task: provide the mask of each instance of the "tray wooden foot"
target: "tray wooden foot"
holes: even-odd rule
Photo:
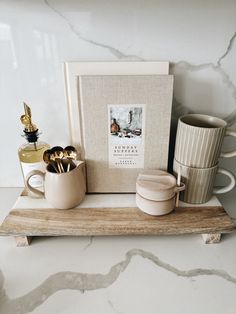
[[[202,237],[205,244],[210,244],[219,243],[221,239],[221,233],[217,233],[213,234],[202,234]]]
[[[18,247],[20,247],[29,246],[32,240],[32,237],[30,236],[16,236],[15,239],[17,248]]]

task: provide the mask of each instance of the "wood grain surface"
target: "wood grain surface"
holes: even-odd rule
[[[180,207],[168,215],[156,217],[145,214],[135,207],[95,208],[77,208],[69,210],[62,210],[50,208],[41,208],[13,209],[5,219],[0,228],[0,235],[27,236],[76,236],[99,235],[172,235],[197,233],[201,234],[206,233],[228,233],[236,230],[233,222],[221,206],[214,206],[204,207]]]

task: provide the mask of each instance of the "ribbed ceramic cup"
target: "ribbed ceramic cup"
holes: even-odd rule
[[[180,199],[188,203],[196,204],[200,204],[205,203],[210,200],[212,194],[222,194],[230,191],[234,188],[236,183],[234,175],[230,172],[224,169],[218,167],[218,163],[216,166],[208,168],[195,168],[186,166],[182,164],[175,160],[173,166],[175,176],[177,176],[179,170],[181,175],[181,180],[185,185],[185,191],[180,193]],[[215,178],[217,173],[225,175],[230,178],[230,182],[227,186],[218,188],[219,187],[214,188],[214,184]]]
[[[85,161],[76,161],[76,165],[71,166],[72,170],[68,172],[60,173],[55,173],[54,169],[52,169],[51,165],[48,165],[46,169],[46,173],[36,170],[31,171],[27,176],[26,181],[27,188],[32,192],[40,196],[45,197],[48,202],[54,207],[60,209],[67,209],[72,208],[78,205],[84,199],[86,190],[84,171]],[[44,193],[35,188],[30,185],[29,180],[33,175],[39,175],[43,178],[44,184]]]
[[[227,128],[227,123],[223,120],[219,118],[200,114],[189,114],[179,118],[176,138],[175,151],[175,159],[182,164],[192,167],[201,168],[207,168],[215,166],[218,162],[219,157],[231,157],[236,156],[236,149],[231,152],[221,152],[222,145],[224,137],[228,135],[236,137],[236,132],[233,131]]]

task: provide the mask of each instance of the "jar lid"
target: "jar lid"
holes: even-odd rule
[[[143,173],[139,174],[139,175],[136,182],[136,189],[137,193],[148,200],[159,201],[167,200],[174,197],[176,192],[175,190],[176,184],[176,178],[172,175],[165,171],[159,170],[148,170]]]

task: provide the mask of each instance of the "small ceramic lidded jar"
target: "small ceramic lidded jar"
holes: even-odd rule
[[[139,175],[136,182],[136,203],[140,210],[148,214],[157,216],[162,215],[168,214],[174,209],[175,205],[176,194],[185,189],[185,185],[181,183],[180,186],[177,186],[176,178],[172,175],[164,171],[158,170],[149,170],[144,173],[140,174]]]

